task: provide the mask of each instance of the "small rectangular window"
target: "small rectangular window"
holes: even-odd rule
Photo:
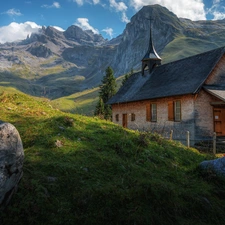
[[[150,123],[151,119],[151,115],[150,104],[146,104],[146,121],[149,121]]]
[[[157,104],[156,103],[152,103],[151,106],[151,120],[152,122],[156,122],[157,120]]]
[[[131,121],[135,121],[135,114],[133,112],[131,115]]]
[[[115,116],[117,123],[119,120],[119,114],[115,114],[117,115]]]
[[[175,101],[174,104],[174,120],[177,121],[181,121],[181,101],[179,100],[177,101]]]
[[[146,121],[152,122],[156,122],[157,120],[157,104],[155,103],[150,103],[152,104],[147,104],[146,107]]]
[[[179,100],[175,100],[177,101],[169,101],[168,104],[168,120],[171,121],[181,121],[181,101]]]

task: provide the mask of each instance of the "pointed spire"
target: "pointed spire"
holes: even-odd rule
[[[152,19],[150,17],[150,32],[149,43],[148,50],[142,60],[142,73],[144,76],[144,70],[147,65],[149,69],[149,73],[151,73],[153,69],[156,65],[161,65],[161,59],[157,53],[154,47],[152,37],[152,22],[151,24]]]

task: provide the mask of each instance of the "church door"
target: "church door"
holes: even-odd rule
[[[123,118],[122,123],[124,128],[127,128],[127,114],[123,114]]]
[[[218,137],[219,136],[225,136],[225,108],[214,108],[214,129]]]

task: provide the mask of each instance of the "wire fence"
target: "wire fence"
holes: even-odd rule
[[[166,138],[170,140],[180,141],[181,142],[188,147],[193,147],[197,149],[202,152],[209,153],[214,153],[212,154],[221,153],[225,153],[225,137],[221,137],[216,135],[216,132],[214,132],[212,136],[206,138],[196,139],[191,139],[190,136],[190,132],[188,131],[186,131],[186,138],[173,137],[173,130],[171,130],[169,136],[165,137]]]

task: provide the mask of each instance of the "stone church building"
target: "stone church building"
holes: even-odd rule
[[[218,136],[225,136],[225,47],[216,49],[169,63],[161,65],[161,60],[154,47],[152,40],[151,30],[148,50],[142,60],[142,70],[130,76],[126,82],[115,95],[107,102],[112,106],[113,122],[130,129],[157,132],[167,137],[172,129],[174,138],[181,140],[185,138],[186,131],[190,132],[191,140],[196,140],[212,136],[213,132],[216,132]]]

